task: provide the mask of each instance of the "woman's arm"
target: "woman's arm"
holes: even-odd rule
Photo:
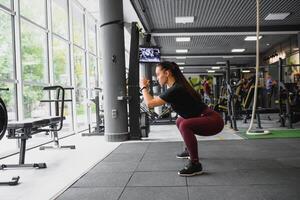
[[[149,80],[143,79],[142,79],[140,83],[140,87],[145,89],[142,89],[142,93],[144,98],[144,100],[148,108],[152,108],[158,106],[160,106],[166,104],[166,102],[159,97],[154,97],[150,94],[148,90],[149,86]]]

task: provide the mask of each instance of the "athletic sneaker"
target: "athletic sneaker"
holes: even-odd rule
[[[184,150],[184,151],[176,155],[178,156],[175,157],[182,159],[189,159],[190,157],[189,158],[189,153],[187,149]]]
[[[184,168],[178,172],[178,175],[187,177],[192,176],[203,174],[202,167],[201,163],[192,163],[190,160],[188,164],[188,165],[184,166],[186,167]]]

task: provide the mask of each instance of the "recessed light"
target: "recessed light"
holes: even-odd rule
[[[215,73],[215,70],[207,70],[208,73]]]
[[[289,14],[290,16],[290,13],[271,13],[264,19],[267,20],[281,20],[285,19]]]
[[[242,73],[250,73],[250,70],[242,70]]]
[[[257,37],[255,36],[248,36],[243,40],[248,41],[256,41]],[[259,36],[259,39],[263,38],[261,37],[263,36]]]
[[[187,53],[188,51],[188,49],[176,49],[176,53]]]
[[[182,69],[183,71],[184,67],[179,67],[181,71]]]
[[[177,62],[177,65],[184,65],[186,63],[184,62]]]
[[[268,43],[265,45],[270,46],[270,44]]]
[[[182,24],[189,23],[193,23],[194,21],[194,16],[183,16],[181,17],[175,17],[175,23],[184,23]]]
[[[244,52],[246,50],[244,49],[232,49],[231,52]]]
[[[185,71],[181,70],[182,73]]]
[[[220,69],[220,67],[216,66],[217,67],[212,67],[212,69]]]
[[[190,42],[191,38],[189,37],[176,37],[176,42]]]
[[[216,62],[216,64],[226,64],[226,62]]]
[[[176,59],[186,59],[186,57],[184,56],[178,56],[180,57],[176,57]]]

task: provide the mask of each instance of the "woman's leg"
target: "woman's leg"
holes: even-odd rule
[[[197,140],[195,134],[199,135],[208,136],[213,135],[218,133],[223,129],[224,125],[224,123],[222,117],[217,113],[209,109],[208,111],[203,114],[203,116],[196,117],[194,118],[184,119],[180,122],[179,129],[185,143],[189,152],[191,161],[195,163],[199,162],[198,153]]]

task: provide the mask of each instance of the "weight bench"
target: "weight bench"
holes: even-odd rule
[[[55,102],[55,112],[56,116],[37,118],[26,119],[22,121],[12,121],[8,123],[7,128],[8,133],[7,138],[10,139],[20,139],[21,141],[19,157],[19,164],[4,164],[0,165],[0,169],[9,168],[31,167],[36,168],[47,168],[46,163],[41,163],[25,164],[26,143],[27,139],[32,138],[32,135],[42,132],[48,132],[52,133],[53,138],[54,146],[44,146],[40,147],[40,150],[43,150],[47,148],[53,148],[57,149],[66,148],[75,149],[75,145],[65,146],[60,146],[59,144],[58,131],[62,129],[64,117],[63,115],[64,111],[64,102],[66,101],[64,98],[65,95],[64,88],[60,86],[48,86],[50,87],[44,87],[43,91],[44,90],[56,90],[56,99],[52,100],[42,100],[41,102]],[[63,96],[60,100],[60,93]],[[61,105],[59,110],[59,102]]]

